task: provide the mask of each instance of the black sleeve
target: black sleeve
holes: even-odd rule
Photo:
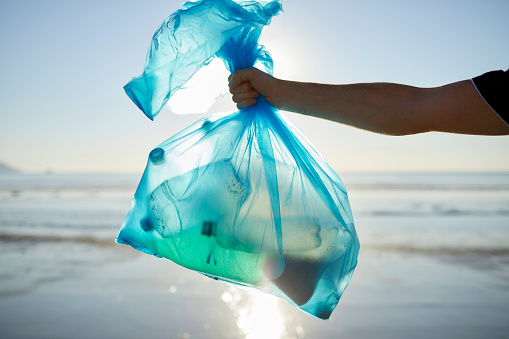
[[[505,71],[499,70],[497,71],[492,71],[476,77],[472,79],[472,81],[485,102],[509,125],[509,70]]]

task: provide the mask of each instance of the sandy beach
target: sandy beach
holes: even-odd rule
[[[283,301],[270,296],[218,282],[162,259],[140,253],[127,246],[115,244],[114,239],[127,210],[134,187],[129,179],[115,186],[93,185],[82,179],[82,185],[37,184],[12,186],[13,180],[0,182],[0,338],[251,338],[431,338],[506,338],[509,331],[509,219],[509,191],[502,185],[483,184],[482,189],[461,184],[453,189],[449,186],[391,187],[372,185],[367,178],[346,178],[361,246],[358,268],[330,320],[326,321],[313,318]]]

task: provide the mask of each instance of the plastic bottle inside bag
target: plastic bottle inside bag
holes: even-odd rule
[[[152,229],[165,239],[169,246],[173,246],[172,250],[161,254],[196,270],[234,280],[253,284],[270,280],[299,305],[304,304],[312,295],[327,259],[326,252],[330,250],[337,250],[337,231],[321,228],[318,218],[295,215],[281,218],[282,244],[283,253],[279,252],[270,210],[265,210],[266,215],[256,215],[262,211],[268,195],[259,189],[257,196],[252,196],[249,184],[237,175],[231,163],[227,161],[220,161],[209,164],[206,168],[198,168],[165,181],[158,186],[149,197],[148,205],[152,219]],[[284,268],[279,265],[281,254],[284,260]],[[154,158],[158,161],[159,152],[154,152]],[[241,211],[255,211],[250,213]]]

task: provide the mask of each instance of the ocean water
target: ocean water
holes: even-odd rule
[[[284,303],[220,283],[179,267],[169,261],[142,254],[127,246],[115,244],[114,239],[129,209],[140,175],[114,174],[29,174],[0,175],[0,328],[4,330],[0,337],[119,337],[160,336],[162,332],[176,338],[274,338],[335,337],[342,334],[360,337],[427,337],[431,334],[443,337],[479,338],[484,336],[503,337],[509,332],[509,230],[509,173],[484,174],[340,174],[347,189],[361,246],[358,269],[329,323],[315,320]],[[256,326],[257,309],[272,320],[268,332],[259,332],[262,325]],[[151,326],[158,318],[165,326]],[[138,317],[139,312],[148,312],[143,321]],[[450,316],[444,321],[445,309]],[[63,318],[68,325],[62,327]]]
[[[497,174],[346,174],[341,177],[348,191],[358,232],[362,234],[361,246],[377,246],[403,245],[419,249],[439,249],[504,250],[509,247],[509,173]],[[4,239],[23,236],[29,237],[88,238],[104,241],[113,240],[126,214],[140,176],[128,174],[26,174],[22,175],[0,175],[0,236]]]

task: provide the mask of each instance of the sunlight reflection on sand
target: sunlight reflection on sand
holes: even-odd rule
[[[276,297],[266,294],[251,291],[247,292],[239,288],[231,288],[223,293],[221,297],[224,302],[228,305],[237,318],[236,324],[242,332],[246,335],[246,339],[281,339],[285,331],[285,323],[278,306],[278,300]]]

